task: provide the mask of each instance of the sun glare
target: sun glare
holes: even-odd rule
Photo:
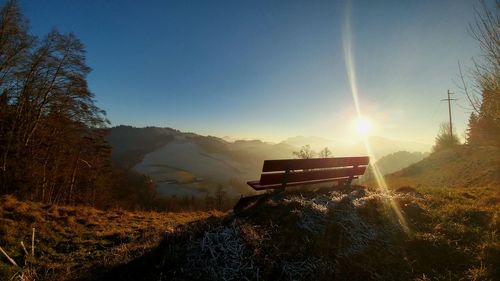
[[[364,120],[359,100],[358,86],[357,88],[355,65],[352,39],[351,20],[351,2],[348,2],[344,24],[343,35],[344,58],[345,58],[346,69],[353,101],[357,114],[356,128],[362,137],[363,135],[363,140],[368,156],[370,156],[371,160],[375,159],[368,137],[371,127],[370,123],[365,118]],[[406,234],[410,234],[410,230],[406,221],[398,205],[390,194],[389,188],[382,173],[381,173],[377,165],[371,165],[370,167],[372,170],[379,189],[380,189],[381,193],[387,196],[389,203],[394,212],[395,217]]]
[[[370,122],[368,120],[364,119],[358,119],[356,122],[356,129],[359,134],[363,135],[367,135],[371,132],[372,126]]]

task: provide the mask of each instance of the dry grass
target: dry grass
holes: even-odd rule
[[[258,204],[237,214],[222,219],[205,221],[179,228],[161,244],[155,255],[143,256],[138,263],[142,267],[124,268],[113,271],[102,280],[134,280],[142,274],[148,273],[147,280],[241,280],[358,280],[500,280],[499,204],[485,204],[498,196],[498,187],[474,188],[451,188],[413,187],[408,186],[389,193],[359,188],[338,190],[327,192],[300,192],[296,191],[270,195]],[[406,222],[407,228],[401,225],[393,206],[397,206]]]
[[[217,212],[161,213],[155,212],[129,212],[121,210],[103,211],[83,206],[59,206],[30,202],[19,202],[15,197],[7,195],[0,198],[0,245],[21,267],[17,268],[9,264],[3,256],[0,257],[0,280],[59,280],[71,280],[86,275],[95,267],[106,268],[126,263],[140,256],[158,245],[165,233],[180,225],[214,216],[218,217],[224,214]],[[25,255],[20,243],[22,240],[30,252],[32,227],[36,229],[35,254],[34,258]]]
[[[469,188],[419,187],[405,185],[387,193],[361,187],[318,191],[293,191],[268,195],[256,205],[237,214],[224,216],[220,213],[169,213],[112,211],[105,212],[86,207],[54,206],[18,201],[9,196],[1,198],[0,243],[23,269],[15,268],[0,260],[0,272],[4,278],[13,276],[19,280],[73,280],[79,278],[85,280],[243,280],[336,280],[500,280],[500,211],[498,187]],[[19,243],[22,239],[29,246],[30,232],[33,226],[37,227],[36,252],[35,259],[26,259]],[[393,207],[398,207],[408,226],[403,228]]]
[[[397,187],[406,185],[413,186],[456,187],[458,188],[471,187],[498,186],[500,182],[500,148],[494,147],[477,147],[459,146],[459,147],[434,153],[423,160],[386,177],[388,185],[392,187]],[[377,182],[373,181],[364,184],[368,186],[376,186]]]

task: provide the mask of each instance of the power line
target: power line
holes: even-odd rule
[[[450,136],[450,138],[453,138],[453,130],[452,121],[451,106],[451,102],[452,100],[456,100],[458,99],[454,99],[450,98],[450,95],[452,95],[455,93],[451,93],[449,89],[447,92],[447,98],[445,99],[440,100],[443,101],[448,101],[449,117]]]

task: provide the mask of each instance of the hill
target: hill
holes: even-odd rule
[[[264,159],[290,158],[294,148],[285,144],[273,144],[255,140],[242,140],[231,142],[212,136],[203,136],[192,133],[186,133],[170,128],[159,128],[155,127],[137,128],[126,126],[120,126],[111,128],[107,139],[113,147],[113,153],[112,158],[116,165],[129,167],[149,176],[157,182],[159,195],[191,196],[204,197],[207,193],[213,193],[221,185],[229,196],[238,197],[242,194],[253,192],[246,186],[245,182],[258,176]]]
[[[106,274],[87,280],[313,280],[497,280],[500,275],[500,245],[498,238],[500,199],[494,188],[471,189],[451,188],[436,189],[420,188],[416,189],[406,188],[389,193],[357,187],[352,188],[311,192],[290,191],[264,195],[248,208],[222,218],[209,220],[182,226],[165,238],[158,248],[127,264],[110,269]]]
[[[492,185],[497,187],[500,182],[500,148],[491,146],[457,146],[455,148],[433,153],[428,157],[386,177],[389,185],[394,187],[407,185],[412,186],[420,185],[442,187],[440,186],[455,187],[478,187]]]
[[[420,161],[429,155],[429,153],[415,152],[401,151],[397,151],[399,152],[392,153],[381,158],[374,163],[380,171],[382,175],[390,174],[400,170]],[[373,180],[373,173],[371,169],[366,171],[364,176],[362,177],[363,181]]]
[[[110,129],[109,133],[106,139],[113,147],[112,159],[115,164],[122,167],[126,167],[130,168],[141,162],[144,156],[145,155],[163,146],[169,142],[174,140],[175,136],[180,136],[182,132],[169,128],[158,128],[154,127],[138,128],[127,126],[118,126]]]

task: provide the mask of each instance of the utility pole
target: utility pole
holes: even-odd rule
[[[452,100],[456,100],[458,99],[454,99],[450,98],[450,95],[452,95],[455,93],[451,93],[449,89],[447,92],[447,99],[443,99],[440,101],[448,101],[449,117],[450,136],[450,138],[453,138],[453,130],[452,123],[451,106],[451,102]]]

